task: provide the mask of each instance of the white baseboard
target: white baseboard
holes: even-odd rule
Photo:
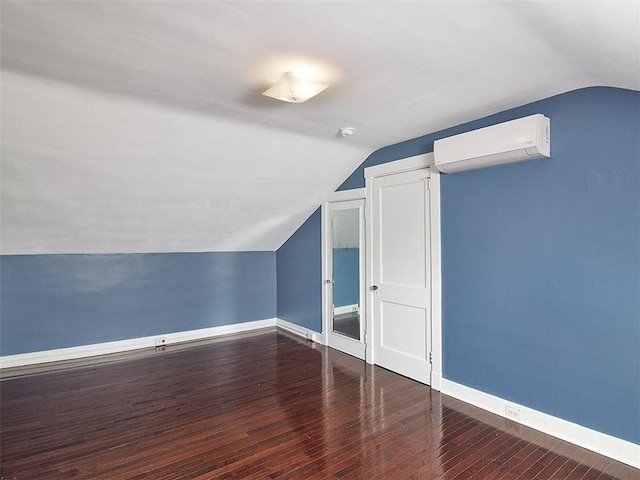
[[[277,318],[276,323],[277,327],[281,328],[289,332],[297,335],[312,341],[318,343],[322,344],[322,337],[321,333],[317,332],[290,322]]]
[[[277,326],[277,318],[267,319],[187,331],[162,334],[118,341],[64,348],[4,356],[0,356],[0,369],[58,361],[69,360],[106,354],[122,352],[156,346],[156,339],[163,337],[166,341],[166,345],[182,342],[197,340]]]
[[[4,356],[0,356],[0,369],[38,364],[57,361],[69,360],[128,351],[156,346],[156,339],[163,337],[166,341],[166,345],[209,338],[261,329],[276,326],[314,342],[321,343],[321,334],[306,328],[278,318],[267,319],[187,331],[169,333],[118,341],[49,350]]]
[[[609,457],[640,469],[640,445],[605,434],[588,428],[503,399],[443,378],[432,378],[433,388],[439,389],[442,393],[545,433]],[[279,318],[268,319],[188,331],[171,333],[111,342],[5,356],[0,357],[0,368],[8,368],[57,361],[68,360],[146,348],[155,347],[156,338],[163,337],[168,344],[190,341],[249,331],[276,326],[313,342],[321,343],[322,337],[320,333]],[[519,419],[506,414],[506,405],[518,411]]]
[[[562,419],[503,399],[457,383],[443,378],[440,383],[442,393],[532,428],[632,466],[640,469],[640,445],[608,435]],[[505,414],[507,406],[516,410],[520,418]]]

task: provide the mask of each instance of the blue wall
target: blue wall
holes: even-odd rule
[[[277,250],[277,308],[278,318],[289,321],[318,332],[321,332],[321,237],[320,233],[321,215],[319,207],[296,232]]]
[[[7,355],[127,339],[276,317],[275,252],[225,252],[215,253],[118,254],[104,255],[36,255],[0,257],[0,354]]]
[[[557,97],[509,112],[508,118],[542,112],[552,119],[552,159],[477,171],[442,178],[442,212],[444,377],[560,417],[640,444],[640,161],[639,124],[640,98],[638,92],[607,89],[588,89]]]
[[[355,305],[359,305],[359,248],[334,248],[332,264],[333,266],[333,305],[337,307],[342,306]]]
[[[435,139],[536,113],[543,113],[552,119],[552,158],[442,176],[443,371],[445,378],[630,441],[640,444],[640,140],[640,92],[598,87],[570,92],[446,130],[380,149],[371,155],[339,189],[363,187],[363,168],[431,151]],[[320,237],[320,222],[307,223],[306,236]],[[306,290],[321,292],[308,278],[299,277],[298,282],[307,281]],[[290,241],[299,242],[295,235]]]

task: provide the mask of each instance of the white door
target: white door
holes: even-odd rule
[[[350,196],[364,196],[363,188],[355,192],[338,192],[333,196],[339,200],[325,202],[322,209],[323,221],[323,264],[324,280],[323,297],[324,301],[323,318],[323,329],[325,344],[361,359],[365,359],[365,334],[364,285],[365,281],[364,270],[365,261],[364,246],[364,198],[348,200]]]
[[[431,340],[431,313],[430,218],[428,179],[429,173],[426,168],[406,172],[371,178],[371,206],[372,286],[374,362],[381,366],[426,384],[430,384],[431,370],[430,358]]]

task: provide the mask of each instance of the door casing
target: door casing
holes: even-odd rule
[[[373,193],[372,178],[379,177],[416,170],[423,170],[428,178],[429,196],[429,201],[430,250],[428,254],[430,258],[430,313],[431,321],[430,344],[431,360],[430,384],[433,389],[440,390],[442,374],[441,291],[440,193],[440,175],[434,165],[433,154],[429,153],[371,167],[365,168],[366,191],[365,218],[369,219],[373,218],[373,206],[371,201]],[[373,238],[370,219],[365,225],[366,255],[366,303],[368,312],[373,312],[373,303],[374,299],[371,287],[373,283]],[[375,360],[373,315],[369,314],[366,318],[366,329],[367,333],[365,358],[367,363],[374,364]]]
[[[332,285],[326,282],[332,278],[331,251],[332,247],[331,228],[331,211],[330,204],[345,202],[360,201],[365,202],[365,189],[361,188],[336,192],[330,195],[322,205],[321,212],[322,252],[322,343],[335,348],[344,352],[365,360],[366,331],[367,325],[367,304],[365,292],[366,284],[366,274],[365,269],[366,261],[361,263],[359,289],[359,300],[361,331],[361,337],[359,341],[331,333],[333,320],[332,301]],[[364,218],[360,218],[360,226],[361,236],[360,241],[361,247],[366,247],[364,222]]]

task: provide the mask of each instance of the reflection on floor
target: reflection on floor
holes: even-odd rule
[[[344,314],[334,315],[334,332],[342,334],[354,339],[359,340],[360,331],[359,322],[360,321],[358,312],[349,312]]]
[[[2,448],[0,452],[1,477],[8,479],[215,479],[268,479],[289,480],[312,479],[419,479],[584,480],[639,479],[638,470],[520,425],[436,392],[429,387],[337,351],[271,328],[252,335],[244,334],[188,346],[170,345],[164,351],[148,349],[132,354],[114,355],[96,364],[14,376],[0,382]]]

